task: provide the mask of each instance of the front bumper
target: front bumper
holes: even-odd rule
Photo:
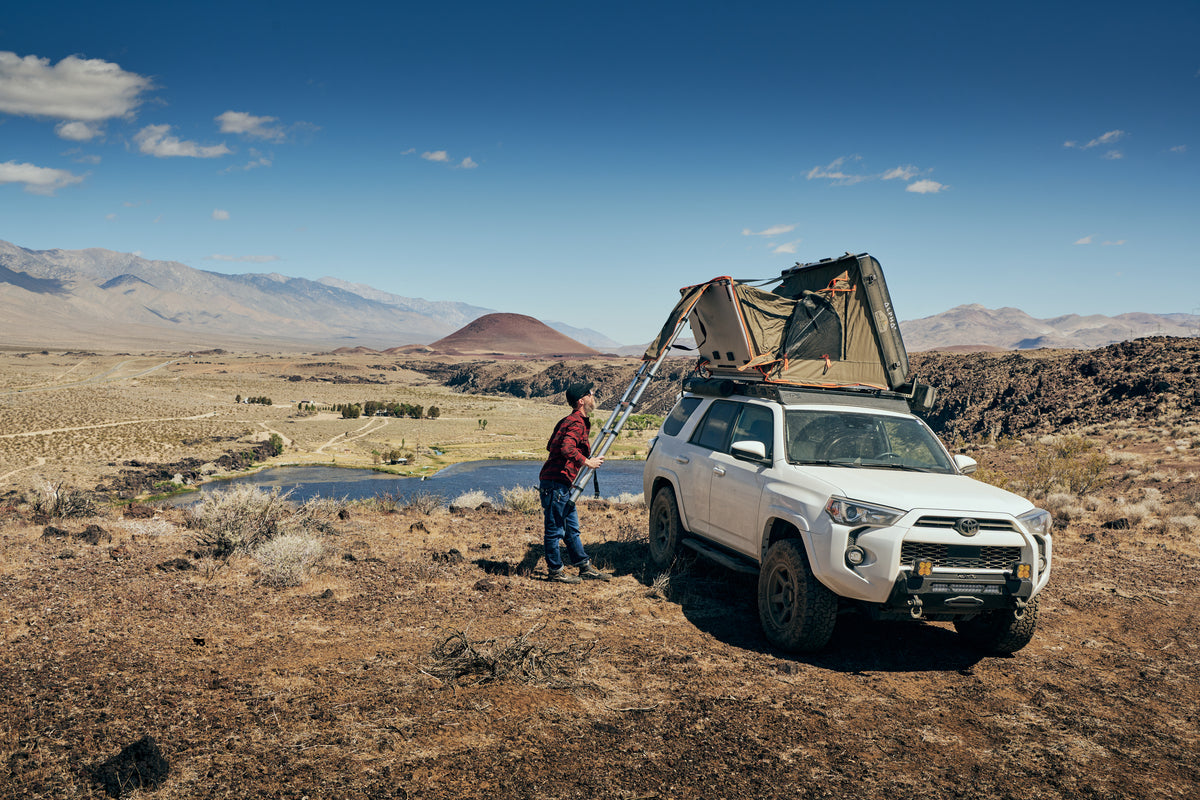
[[[934,608],[957,615],[996,608],[1017,608],[1042,590],[1048,582],[1052,560],[1051,537],[1034,536],[1013,517],[991,514],[988,525],[973,537],[965,537],[941,524],[945,516],[918,510],[889,527],[852,529],[838,524],[827,525],[826,529],[806,532],[817,578],[841,597],[889,609]],[[913,565],[926,560],[933,566],[930,574],[918,577]],[[853,546],[861,550],[861,563],[849,563],[846,552]],[[1016,564],[1030,565],[1027,577],[1016,576]]]
[[[984,575],[965,573],[936,573],[926,576],[918,576],[907,570],[897,577],[890,594],[880,611],[889,615],[901,613],[916,618],[950,618],[994,609],[1018,610],[1024,607],[1033,595],[1033,580],[1020,579],[1007,575]]]

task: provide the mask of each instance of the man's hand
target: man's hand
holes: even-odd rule
[[[585,465],[593,470],[599,468],[603,464],[605,460],[603,456],[595,456],[597,457],[588,458],[583,461]]]

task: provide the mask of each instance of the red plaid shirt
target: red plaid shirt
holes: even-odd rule
[[[550,454],[539,474],[539,479],[572,484],[587,458],[590,458],[590,419],[578,410],[559,421],[547,444],[547,449]]]

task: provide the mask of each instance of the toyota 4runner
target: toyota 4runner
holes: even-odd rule
[[[966,455],[951,455],[927,425],[910,411],[904,395],[879,391],[789,388],[692,377],[653,443],[644,469],[644,491],[649,504],[649,551],[655,568],[667,570],[684,545],[731,568],[758,574],[758,609],[762,627],[771,644],[788,651],[810,651],[823,647],[831,636],[839,611],[857,607],[874,618],[949,621],[970,644],[989,653],[1014,653],[1032,640],[1038,618],[1038,595],[1049,579],[1052,557],[1051,516],[1019,496],[969,477],[978,464]]]

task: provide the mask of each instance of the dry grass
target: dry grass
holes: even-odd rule
[[[429,474],[451,463],[491,458],[543,459],[546,436],[565,411],[561,405],[509,397],[458,394],[380,355],[208,355],[189,358],[170,353],[139,355],[51,354],[0,352],[0,480],[26,490],[47,481],[90,489],[130,461],[161,463],[197,457],[203,463],[276,434],[285,441],[285,451],[273,462],[375,467],[379,454],[395,450],[413,453],[409,464],[384,468],[403,474]],[[301,400],[325,406],[371,400],[396,401],[441,409],[438,419],[363,418],[349,420],[327,411],[308,416],[298,411]],[[613,457],[645,452],[646,431],[623,438]],[[272,398],[271,406],[236,404],[238,396]]]
[[[507,640],[488,639],[472,640],[465,631],[453,631],[433,647],[431,654],[432,660],[422,671],[448,683],[478,684],[504,681],[560,688],[575,687],[574,676],[589,663],[596,648],[596,640],[556,646],[541,644],[532,638],[546,626],[538,624],[525,633]]]

